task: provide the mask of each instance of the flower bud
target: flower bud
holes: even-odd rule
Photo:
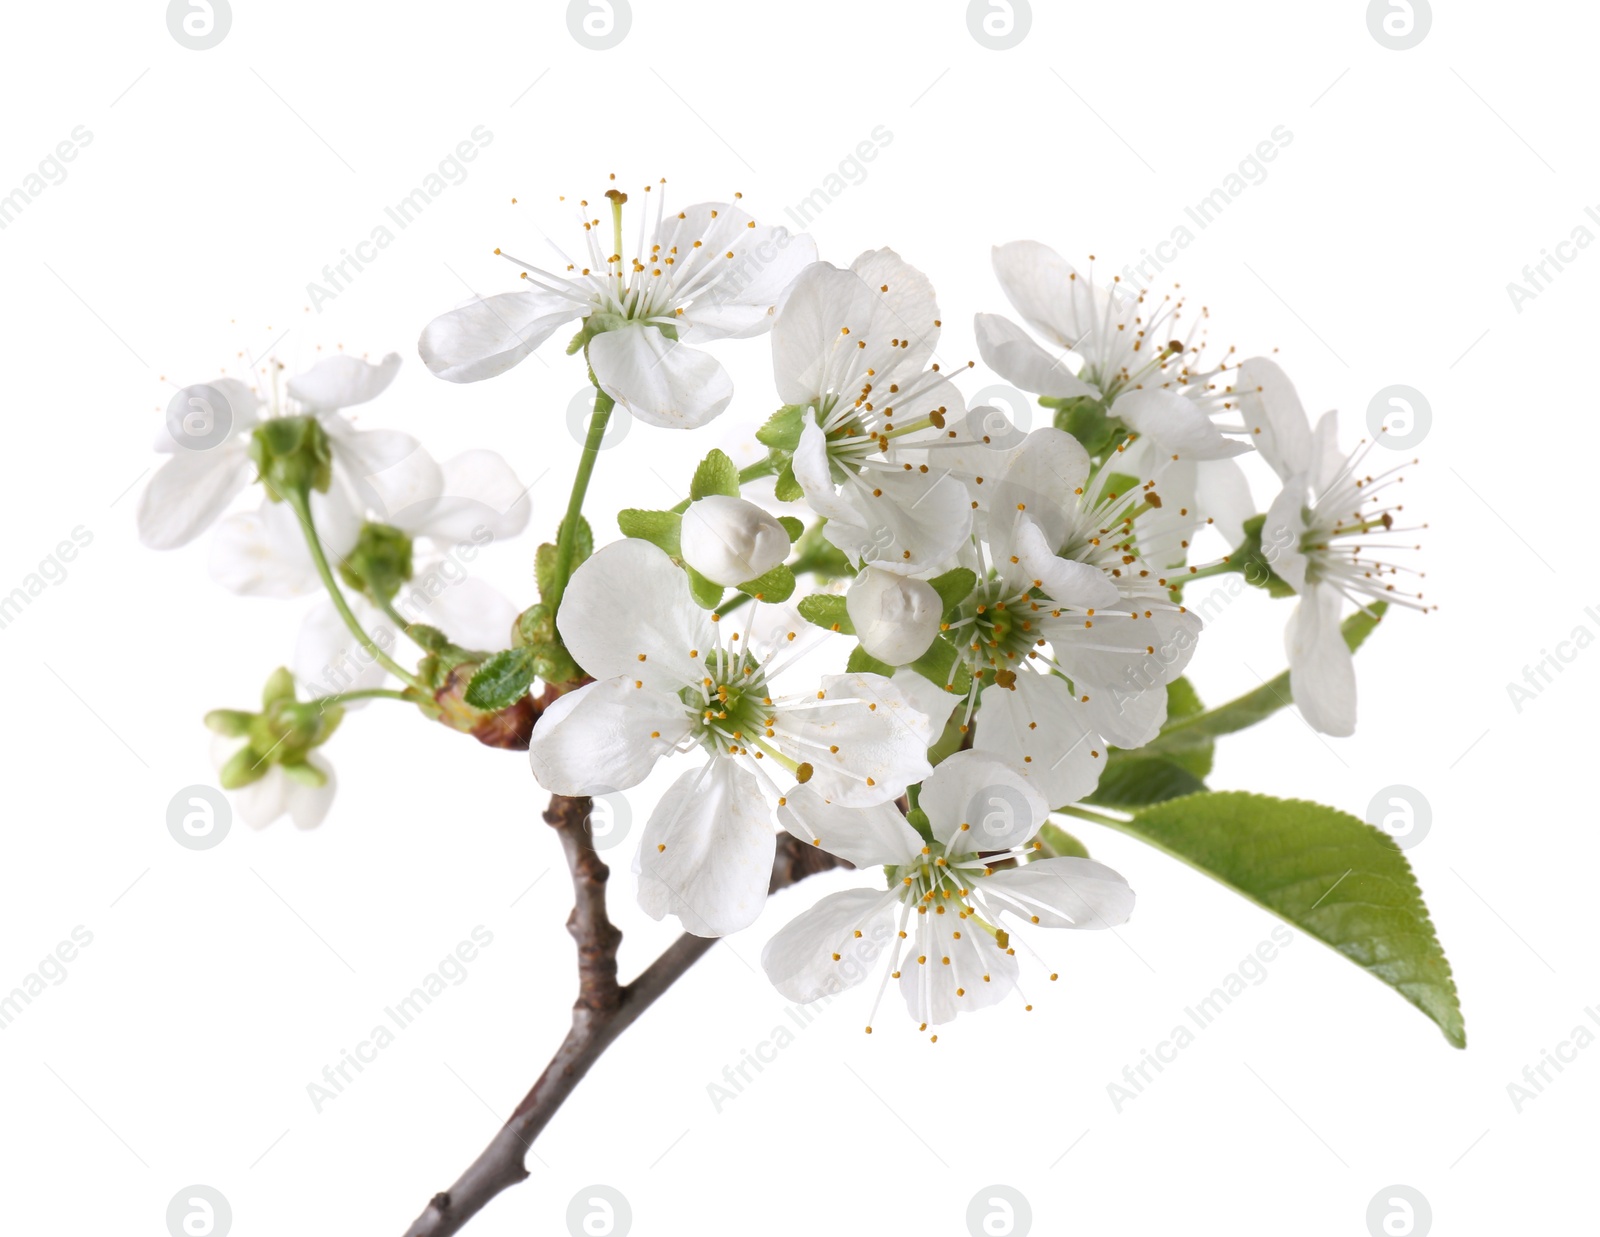
[[[868,565],[857,575],[846,594],[846,609],[861,645],[870,656],[891,666],[905,665],[917,659],[928,649],[938,632],[942,614],[942,604],[938,594],[926,581],[905,577]]]
[[[790,548],[789,534],[775,517],[750,501],[723,495],[709,495],[692,503],[682,517],[680,543],[682,559],[703,577],[718,585],[733,586],[754,580],[786,561]]]

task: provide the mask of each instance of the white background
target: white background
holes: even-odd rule
[[[1049,943],[1063,982],[948,1028],[935,1046],[886,1012],[864,1037],[866,996],[837,1000],[718,1114],[706,1088],[788,1019],[757,966],[763,940],[820,893],[865,879],[835,874],[776,898],[756,927],[720,946],[610,1051],[537,1143],[532,1176],[469,1227],[473,1234],[557,1233],[578,1188],[604,1182],[627,1194],[638,1233],[964,1232],[971,1196],[1001,1182],[1030,1199],[1036,1232],[1365,1234],[1368,1200],[1395,1182],[1424,1192],[1439,1235],[1566,1231],[1586,1202],[1600,1051],[1586,1051],[1518,1114],[1505,1089],[1600,1002],[1591,943],[1596,840],[1580,754],[1600,653],[1586,651],[1519,713],[1505,687],[1580,625],[1600,633],[1591,543],[1593,305],[1600,255],[1587,251],[1518,312],[1505,288],[1600,203],[1590,121],[1597,18],[1575,6],[1440,5],[1420,46],[1393,52],[1370,35],[1362,3],[1041,5],[1015,50],[981,47],[960,3],[767,5],[638,0],[625,42],[593,52],[569,35],[564,5],[235,3],[229,36],[208,52],[179,46],[158,3],[8,9],[0,194],[82,124],[93,141],[0,235],[9,381],[0,593],[20,584],[76,525],[94,541],[1,636],[8,697],[0,990],[17,982],[79,924],[94,934],[67,975],[0,1034],[8,1213],[19,1232],[161,1234],[174,1192],[204,1182],[232,1201],[235,1234],[397,1233],[488,1141],[563,1034],[573,987],[566,876],[525,763],[381,704],[351,718],[329,749],[342,789],[321,830],[235,828],[214,851],[180,849],[164,823],[174,793],[211,777],[204,710],[248,703],[290,648],[303,604],[239,600],[208,580],[204,542],[168,555],[142,549],[131,521],[168,396],[272,345],[292,371],[330,348],[407,358],[399,380],[360,419],[413,431],[439,455],[492,445],[536,484],[531,534],[485,558],[483,573],[526,605],[534,544],[552,533],[578,451],[564,418],[583,371],[554,344],[504,378],[462,389],[433,380],[414,355],[420,326],[469,295],[515,284],[492,251],[573,242],[568,196],[665,177],[678,203],[741,192],[757,216],[779,223],[881,124],[893,139],[810,228],[830,260],[889,243],[931,275],[941,295],[947,356],[972,357],[971,314],[1006,309],[987,262],[991,243],[1030,237],[1115,269],[1164,237],[1278,125],[1294,140],[1168,272],[1212,312],[1211,342],[1249,354],[1277,348],[1312,411],[1338,406],[1353,442],[1376,390],[1400,382],[1426,393],[1434,423],[1407,485],[1438,614],[1393,616],[1360,655],[1361,724],[1354,739],[1321,741],[1291,712],[1221,745],[1213,785],[1313,798],[1362,815],[1377,789],[1403,782],[1432,803],[1433,830],[1410,854],[1460,985],[1471,1047],[1460,1053],[1397,995],[1305,936],[1122,1113],[1105,1089],[1270,933],[1275,919],[1157,852],[1084,825],[1083,836],[1141,895],[1125,930]],[[764,340],[721,347],[740,393],[721,422],[693,436],[639,426],[602,461],[590,507],[603,540],[619,505],[668,505],[710,445],[741,449],[774,404]],[[448,993],[319,1115],[305,1089],[478,924],[495,940]],[[1285,607],[1251,594],[1212,623],[1190,675],[1217,702],[1278,671]],[[315,313],[305,288],[481,124],[493,143],[348,289]],[[672,936],[633,908],[625,860],[614,881],[625,975],[640,969]],[[630,796],[643,816],[663,777]]]

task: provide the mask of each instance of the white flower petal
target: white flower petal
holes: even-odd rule
[[[1352,655],[1340,631],[1341,596],[1335,588],[1313,587],[1300,601],[1286,626],[1285,641],[1290,668],[1290,687],[1295,702],[1306,722],[1319,732],[1340,738],[1354,733],[1356,719],[1356,682]]]
[[[1005,380],[1024,391],[1052,398],[1099,397],[1099,390],[1075,376],[1072,366],[1073,354],[1064,352],[1054,356],[1008,319],[1000,315],[981,313],[975,315],[975,328],[980,355],[987,366]]]
[[[1145,609],[1136,597],[1129,608],[1140,617],[1111,613],[1097,613],[1092,620],[1064,617],[1059,620],[1046,620],[1042,625],[1064,672],[1087,691],[1089,685],[1135,693],[1153,691],[1164,697],[1164,686],[1180,676],[1193,656],[1203,624],[1194,612],[1172,609],[1168,603],[1158,603]]]
[[[1130,749],[1141,747],[1155,738],[1166,721],[1167,711],[1167,694],[1163,687],[1141,688],[1127,688],[1115,685],[1104,687],[1081,685],[1081,694],[1089,697],[1085,703],[1087,721],[1092,730],[1114,746]]]
[[[357,430],[341,417],[331,416],[322,418],[331,440],[336,468],[362,505],[377,520],[407,529],[434,507],[443,488],[443,474],[438,464],[413,436],[393,430]]]
[[[892,800],[928,774],[927,747],[933,740],[929,718],[913,706],[903,691],[891,680],[875,674],[823,676],[821,701],[777,710],[774,744],[788,756],[813,767],[809,783],[827,802],[849,807],[863,807]]]
[[[1195,465],[1195,483],[1192,503],[1179,503],[1197,513],[1203,512],[1212,519],[1213,525],[1229,547],[1237,547],[1243,539],[1243,523],[1255,513],[1256,508],[1244,472],[1234,459],[1198,461]],[[1173,496],[1168,495],[1164,480],[1161,486],[1162,497],[1170,503]]]
[[[1298,593],[1304,594],[1307,590],[1306,576],[1309,560],[1300,547],[1306,530],[1305,507],[1307,496],[1307,484],[1304,474],[1297,474],[1287,479],[1283,489],[1268,508],[1260,531],[1261,553],[1274,572]]]
[[[1097,733],[1091,729],[1086,707],[1077,700],[1067,683],[1057,676],[1019,671],[1012,691],[993,685],[983,690],[974,746],[1020,768],[1054,809],[1074,803],[1094,790],[1105,764],[1106,753]]]
[[[1115,584],[1101,568],[1057,555],[1044,534],[1028,513],[1021,513],[1013,527],[1011,554],[1019,560],[1014,565],[1008,560],[1002,562],[1002,577],[1018,588],[1038,587],[1054,603],[1083,609],[1112,607],[1119,601],[1120,594]]]
[[[596,335],[589,343],[588,356],[595,376],[604,391],[641,421],[661,427],[691,429],[708,423],[726,409],[733,396],[733,383],[719,361],[705,352],[668,338],[654,326],[632,324]]]
[[[312,607],[303,620],[298,633],[290,666],[305,696],[318,696],[381,687],[387,679],[387,671],[352,635],[330,600]],[[396,637],[392,624],[361,599],[354,599],[352,606],[363,626],[383,650],[393,653]],[[364,702],[349,703],[346,708],[361,707]]]
[[[1152,388],[1128,391],[1117,398],[1110,411],[1112,416],[1120,418],[1133,430],[1154,440],[1164,454],[1199,460],[1213,460],[1244,454],[1252,449],[1248,442],[1225,436],[1205,412],[1192,400],[1171,390]]]
[[[522,483],[505,459],[494,451],[478,449],[458,454],[442,464],[440,493],[433,504],[416,509],[414,516],[406,512],[407,531],[443,544],[509,539],[521,533],[528,523],[531,507],[528,487]]]
[[[805,1003],[852,988],[865,978],[882,949],[893,943],[893,904],[881,890],[853,889],[829,894],[791,921],[769,940],[762,952],[762,966],[778,991],[792,1001]]]
[[[1241,363],[1234,386],[1238,393],[1238,404],[1244,425],[1252,434],[1257,449],[1282,479],[1309,470],[1311,443],[1309,420],[1292,383],[1279,365],[1267,358],[1249,358]]]
[[[922,840],[893,802],[886,802],[863,808],[847,808],[827,803],[812,786],[797,786],[785,796],[786,802],[776,810],[778,821],[791,834],[806,845],[814,845],[860,868],[903,863],[915,857],[922,847]]]
[[[994,486],[989,527],[995,558],[1004,565],[1015,551],[1012,544],[1013,528],[1019,516],[1025,515],[1040,531],[1052,552],[1062,546],[1072,526],[1079,490],[1087,484],[1091,462],[1084,448],[1073,436],[1050,426],[1030,432],[1020,445]]]
[[[657,920],[670,913],[679,919],[685,931],[704,937],[723,936],[746,927],[759,916],[767,897],[776,845],[769,809],[754,776],[726,757],[714,757],[706,768],[687,771],[676,780],[663,797],[645,827],[637,862],[640,907]]]
[[[326,358],[287,383],[287,394],[307,409],[322,412],[338,410],[368,402],[383,392],[397,375],[401,360],[397,353],[391,353],[375,364],[356,357],[342,354]]]
[[[200,429],[201,433],[215,424],[214,418],[225,415],[228,419],[227,431],[224,442],[246,434],[259,423],[260,399],[245,383],[235,378],[223,377],[201,384],[194,384],[180,390],[168,404],[181,403],[181,407],[206,416],[206,422]],[[186,448],[172,434],[165,420],[158,432],[154,447],[157,452],[172,454]],[[212,399],[202,392],[201,388],[208,388],[223,399],[226,409],[216,408]],[[201,401],[199,405],[192,405],[193,400]]]
[[[322,786],[310,786],[284,775],[288,784],[285,796],[286,808],[294,825],[301,829],[315,828],[322,824],[330,809],[336,793],[337,780],[331,765],[313,755],[309,755],[306,762],[321,772],[326,780]]]
[[[454,383],[472,382],[498,375],[521,362],[562,325],[581,317],[587,309],[564,296],[541,289],[489,296],[435,318],[424,329],[418,343],[418,351],[431,373]]]
[[[839,496],[831,476],[824,432],[817,425],[813,412],[804,413],[801,437],[791,461],[795,478],[805,492],[805,502],[817,514],[830,521],[853,524],[857,517],[854,507],[845,499]],[[845,543],[850,544],[854,539],[847,537]]]
[[[988,933],[972,927],[955,915],[913,915],[917,929],[900,964],[900,988],[913,1019],[922,1025],[937,1026],[952,1020],[960,1013],[991,1006],[1005,998],[1016,985],[1018,970],[1017,958],[1002,951]]]
[[[713,285],[705,293],[697,295],[683,317],[689,342],[697,343],[722,338],[746,338],[764,333],[774,324],[774,311],[787,289],[803,269],[817,260],[816,244],[808,234],[790,234],[786,228],[756,223],[739,208],[723,206],[719,211],[719,222],[726,221],[732,239],[726,250],[735,253]],[[691,274],[683,271],[678,275],[679,286]]]
[[[183,546],[212,524],[245,488],[253,472],[244,440],[235,440],[203,452],[182,451],[170,457],[155,473],[142,495],[137,515],[140,540],[149,548],[161,550]]]
[[[558,697],[543,713],[534,729],[528,755],[535,778],[543,788],[555,794],[585,795],[629,789],[645,779],[659,759],[689,733],[690,725],[683,703],[672,693],[637,687],[631,678],[610,678],[591,683]]]
[[[996,275],[1010,303],[1036,331],[1062,347],[1073,348],[1100,324],[1101,313],[1087,281],[1077,276],[1072,265],[1047,246],[1034,241],[1017,241],[992,248],[992,260]]]
[[[935,838],[956,854],[1005,850],[1030,840],[1049,814],[1050,806],[1037,788],[1018,768],[983,751],[963,750],[946,757],[923,782],[917,805],[927,814]]]
[[[1074,857],[1054,857],[1030,862],[1017,868],[998,871],[978,883],[985,902],[1002,904],[1017,921],[1049,928],[1106,929],[1125,923],[1134,909],[1135,893],[1119,873],[1092,859]]]
[[[891,681],[915,710],[929,718],[928,730],[930,746],[942,735],[952,712],[965,699],[946,689],[943,684],[933,682],[911,667],[901,667],[891,677]]]
[[[595,678],[625,677],[644,681],[672,694],[704,677],[704,657],[715,644],[708,616],[693,601],[686,576],[661,549],[641,539],[623,539],[600,548],[576,570],[563,597],[557,624],[565,643],[582,668]]]
[[[495,649],[504,647],[510,638],[519,613],[517,606],[484,580],[466,575],[464,569],[452,557],[419,564],[410,582],[399,591],[395,603],[400,613],[409,620],[428,624],[444,631],[454,643],[470,649]]]
[[[260,778],[248,785],[231,792],[235,810],[242,819],[253,828],[260,829],[272,823],[288,810],[289,796],[292,787],[288,778],[278,766],[274,765]]]
[[[265,501],[258,509],[233,514],[220,521],[210,544],[208,566],[212,578],[240,595],[289,598],[320,590],[322,584],[305,543],[299,522],[287,503]]]

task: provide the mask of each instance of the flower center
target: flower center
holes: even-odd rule
[[[679,694],[694,718],[694,735],[712,754],[741,754],[751,745],[762,746],[764,738],[771,737],[774,709],[764,668],[752,653],[717,648],[704,659],[705,673],[699,684],[687,686]]]

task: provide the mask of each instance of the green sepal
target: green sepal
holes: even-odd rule
[[[1271,597],[1280,598],[1295,596],[1295,590],[1273,570],[1272,562],[1263,544],[1264,514],[1257,514],[1243,523],[1244,539],[1228,558],[1229,568],[1242,573],[1247,583],[1264,589]]]
[[[652,543],[676,560],[681,555],[680,542],[682,515],[669,511],[634,509],[624,509],[618,513],[617,519],[619,527],[625,537],[642,539]]]
[[[870,655],[859,643],[852,651],[847,661],[846,672],[851,674],[860,673],[870,673],[882,675],[886,677],[893,675],[896,668],[878,660]]]
[[[804,523],[796,517],[790,516],[780,516],[776,518],[789,535],[791,545],[798,542],[805,532]]]
[[[1118,423],[1108,416],[1102,401],[1091,396],[1079,396],[1061,399],[1046,397],[1040,399],[1041,405],[1054,410],[1054,426],[1076,438],[1089,454],[1097,457],[1111,445],[1118,432]]]
[[[796,586],[796,581],[792,571],[787,565],[780,564],[757,578],[738,585],[738,590],[762,601],[771,602],[784,602],[792,595]]]
[[[798,448],[803,428],[803,417],[809,405],[786,405],[771,416],[755,434],[756,439],[764,445],[775,449],[792,452]]]
[[[970,596],[976,586],[977,580],[976,573],[969,568],[959,567],[932,578],[928,582],[940,597],[944,616],[949,617],[951,612]]]
[[[723,586],[708,580],[691,567],[684,566],[689,581],[691,593],[694,599],[702,608],[715,611],[720,604],[725,592]]]
[[[295,682],[292,672],[286,667],[279,667],[270,674],[263,687],[262,694],[263,709],[269,709],[276,705],[286,702],[292,702],[296,699]]]
[[[848,614],[844,596],[836,594],[813,594],[801,599],[797,606],[798,611],[805,620],[824,629],[854,636],[855,630]]]
[[[792,460],[784,463],[775,479],[775,498],[781,502],[795,502],[804,498],[804,491],[794,476]]]
[[[254,714],[240,710],[222,709],[210,710],[205,716],[203,724],[214,733],[227,737],[238,737],[247,733]]]
[[[250,456],[257,469],[257,478],[264,486],[270,501],[280,501],[293,495],[304,496],[312,490],[325,493],[332,483],[332,450],[326,432],[314,416],[270,417],[256,426],[251,435]]]
[[[413,574],[413,540],[406,532],[389,525],[369,522],[363,524],[354,547],[339,563],[338,571],[345,584],[381,603],[391,601]]]
[[[911,668],[928,680],[942,687],[947,687],[954,695],[964,698],[970,690],[972,678],[970,671],[960,657],[959,650],[947,639],[941,636],[935,638],[927,651],[911,664]]]
[[[249,744],[237,750],[219,769],[218,779],[222,789],[233,790],[247,786],[262,778],[271,766],[257,755]]]
[[[303,785],[313,788],[321,788],[327,784],[328,776],[324,771],[306,761],[282,763],[281,767],[286,775]]]
[[[554,587],[559,545],[552,543],[543,543],[537,548],[535,566],[536,581],[541,597],[548,597]],[[592,554],[594,546],[592,531],[586,519],[580,515],[573,542],[572,560],[569,566],[569,577]],[[565,523],[564,518],[557,531],[557,543],[560,539]]]
[[[697,467],[690,484],[690,498],[692,502],[712,494],[738,498],[740,493],[739,472],[730,457],[720,450],[714,448]]]

